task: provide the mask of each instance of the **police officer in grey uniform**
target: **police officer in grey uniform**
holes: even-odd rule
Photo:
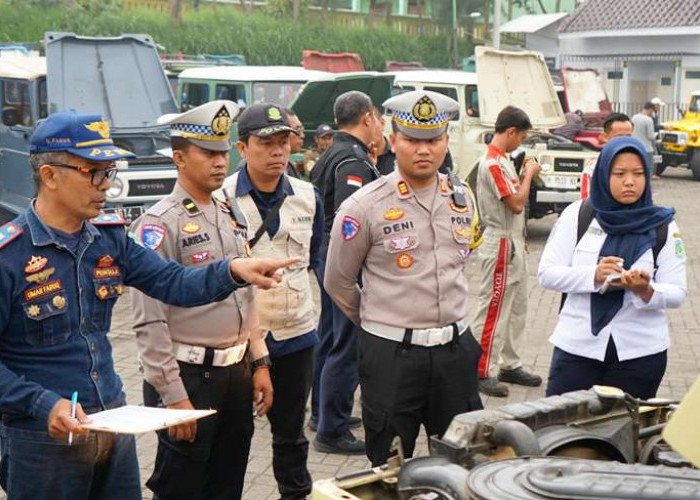
[[[196,499],[241,498],[253,428],[251,405],[255,403],[258,416],[264,414],[272,405],[272,387],[269,374],[269,358],[263,331],[258,327],[252,286],[239,291],[217,304],[188,308],[172,307],[136,291],[132,301],[135,329],[144,375],[144,402],[148,405],[179,409],[216,408],[217,414],[201,421],[184,424],[159,432],[159,445],[153,474],[146,485],[161,499],[180,498]],[[229,161],[231,123],[240,110],[233,102],[220,100],[211,102],[184,113],[160,117],[159,123],[170,125],[174,161],[178,169],[178,181],[171,195],[152,207],[134,223],[133,237],[143,245],[157,252],[164,258],[177,261],[188,267],[199,267],[225,256],[244,258],[249,255],[245,219],[237,207],[213,200],[212,193],[223,184]]]
[[[444,95],[428,91],[413,91],[391,98],[383,104],[392,117],[392,147],[396,154],[397,169],[356,192],[341,205],[332,229],[325,276],[325,286],[330,296],[349,318],[362,329],[358,342],[358,357],[367,455],[375,466],[385,463],[393,437],[400,436],[407,457],[412,455],[420,425],[424,425],[428,435],[443,434],[455,414],[483,408],[478,392],[477,365],[481,350],[467,327],[467,282],[464,271],[469,254],[479,238],[477,208],[466,186],[454,184],[438,171],[447,153],[448,139],[446,131],[449,118],[458,108],[458,103]],[[361,272],[362,288],[357,283]]]

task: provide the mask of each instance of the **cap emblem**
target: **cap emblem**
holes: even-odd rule
[[[232,121],[229,113],[225,106],[222,106],[215,116],[211,124],[211,128],[215,135],[226,135],[230,133],[231,123]]]
[[[435,105],[431,99],[427,96],[424,96],[415,104],[412,110],[412,114],[415,119],[422,122],[427,122],[434,119],[437,114],[437,110]]]
[[[103,139],[109,139],[110,135],[110,128],[109,124],[105,121],[99,121],[95,122],[84,125],[87,129],[93,132],[97,132]]]
[[[280,111],[277,107],[270,107],[267,112],[268,118],[271,121],[280,121],[283,119],[282,115]]]

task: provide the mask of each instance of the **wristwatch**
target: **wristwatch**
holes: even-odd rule
[[[251,369],[254,371],[261,367],[265,366],[270,367],[272,364],[271,359],[269,355],[267,355],[256,360],[251,363]]]

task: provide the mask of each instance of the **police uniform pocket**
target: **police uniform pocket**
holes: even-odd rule
[[[29,300],[23,304],[26,339],[29,344],[35,346],[51,346],[65,342],[70,335],[70,316],[67,312],[68,308],[68,301],[64,291],[61,290],[34,300]]]

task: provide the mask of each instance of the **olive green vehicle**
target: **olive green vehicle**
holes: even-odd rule
[[[666,167],[684,166],[691,169],[694,179],[700,181],[700,91],[691,92],[690,100],[684,115],[680,120],[664,123],[660,135],[660,151],[662,158],[662,163],[657,168],[657,173],[661,174]]]

